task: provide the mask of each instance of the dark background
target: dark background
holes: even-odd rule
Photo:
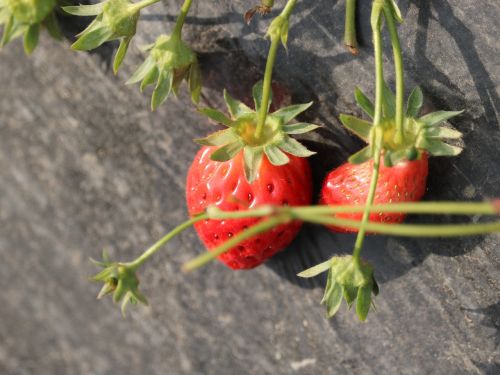
[[[29,58],[25,57],[19,40],[0,51],[0,374],[496,374],[500,373],[500,259],[498,235],[456,239],[407,239],[381,236],[368,238],[364,255],[374,263],[382,294],[376,299],[377,311],[363,324],[343,307],[335,319],[327,320],[319,303],[325,279],[301,280],[294,274],[333,255],[352,251],[353,236],[335,235],[320,227],[306,226],[292,246],[263,266],[249,272],[232,272],[217,262],[188,276],[178,271],[182,263],[204,250],[192,229],[172,241],[141,273],[141,285],[150,302],[150,307],[131,308],[125,320],[111,300],[95,301],[99,287],[86,280],[95,271],[87,257],[98,257],[105,246],[114,259],[128,260],[186,218],[184,179],[197,147],[190,139],[208,134],[215,128],[195,112],[185,92],[153,113],[149,112],[149,96],[123,84],[144,57],[138,48],[172,29],[180,1],[164,1],[144,11],[136,37],[118,77],[113,76],[110,66],[115,45],[109,44],[90,54],[70,51],[70,41],[56,42],[43,35],[38,50]],[[417,83],[425,93],[427,109],[465,109],[467,113],[451,121],[464,135],[466,150],[455,159],[433,158],[426,200],[477,200],[500,195],[499,63],[498,28],[500,5],[497,1],[442,0],[436,1],[399,1],[406,22],[400,27],[408,92]],[[306,141],[319,154],[312,159],[317,189],[324,174],[362,146],[339,125],[339,113],[359,113],[352,96],[356,85],[373,95],[373,63],[369,24],[370,2],[361,0],[358,13],[361,53],[355,58],[346,52],[342,42],[344,1],[300,1],[291,19],[288,54],[281,48],[274,78],[288,86],[295,102],[315,101],[315,105],[302,118],[325,126]],[[269,42],[261,38],[271,17],[257,18],[247,27],[241,18],[251,1],[209,1],[195,1],[185,28],[185,37],[199,54],[204,80],[204,102],[219,107],[223,87],[241,99],[262,75]],[[66,17],[62,20],[67,37],[83,29],[84,20]],[[392,83],[391,49],[385,48],[386,76]],[[452,219],[413,217],[412,221],[448,222]]]

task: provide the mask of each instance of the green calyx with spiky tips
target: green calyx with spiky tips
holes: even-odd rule
[[[285,107],[267,115],[264,130],[258,139],[255,135],[262,96],[262,80],[253,87],[253,96],[255,104],[255,111],[243,103],[233,98],[224,90],[224,97],[230,117],[219,111],[209,108],[199,109],[200,112],[216,122],[229,128],[212,134],[207,137],[194,140],[199,144],[207,146],[215,146],[219,148],[211,154],[211,159],[217,161],[228,161],[237,155],[240,151],[244,151],[245,176],[250,183],[254,182],[261,164],[264,153],[271,164],[278,166],[287,164],[289,159],[286,153],[300,157],[307,157],[315,154],[289,135],[296,134],[302,134],[317,129],[318,125],[303,123],[287,124],[295,117],[310,107],[313,103],[299,104]],[[272,100],[271,97],[268,104],[268,110]]]
[[[374,305],[372,301],[372,293],[375,297],[379,292],[379,288],[374,276],[374,269],[369,263],[363,260],[358,261],[352,255],[344,256],[334,257],[327,261],[312,267],[298,274],[299,277],[308,278],[314,277],[324,272],[328,271],[327,282],[324,295],[321,303],[326,305],[328,318],[333,317],[340,308],[343,298],[350,309],[355,303],[356,309],[356,313],[361,321],[365,321],[370,309]]]
[[[457,156],[463,148],[444,142],[449,139],[458,140],[463,135],[458,131],[446,126],[445,121],[464,112],[462,111],[437,111],[418,117],[423,101],[423,96],[419,87],[414,88],[408,99],[404,121],[404,142],[398,142],[395,123],[395,105],[394,94],[385,84],[382,116],[382,120],[384,160],[385,166],[391,166],[405,160],[413,160],[419,158],[420,154],[425,151],[434,156]],[[350,157],[349,162],[356,164],[362,163],[373,157],[371,144],[374,134],[372,123],[368,121],[349,115],[341,115],[340,120],[346,128],[368,143],[369,145]],[[367,115],[373,118],[374,110],[372,102],[358,87],[355,93],[355,100]]]
[[[114,58],[113,69],[116,74],[126,54],[131,40],[136,33],[137,24],[142,7],[147,6],[140,3],[133,3],[129,0],[107,0],[103,2],[91,5],[68,6],[63,8],[67,13],[78,16],[97,16],[85,30],[78,34],[78,38],[72,46],[74,50],[88,51],[96,48],[108,41],[119,39],[120,44]]]
[[[151,104],[152,110],[156,110],[160,104],[164,102],[172,91],[177,95],[179,87],[183,80],[187,81],[193,102],[198,103],[201,91],[201,74],[196,55],[181,39],[176,33],[171,35],[162,35],[157,39],[155,43],[148,48],[150,54],[127,82],[127,84],[132,84],[141,82],[141,91],[148,85],[155,84]]]
[[[56,5],[56,0],[0,0],[0,25],[4,25],[3,32],[0,42],[0,48],[4,46],[12,40],[19,36],[23,35],[24,39],[24,48],[27,55],[31,54],[37,46],[41,27],[45,27],[52,36],[59,40],[61,36],[54,13]]]
[[[106,295],[111,294],[113,295],[113,301],[116,303],[121,302],[121,306],[122,314],[125,315],[126,308],[129,303],[135,305],[140,302],[147,306],[148,303],[146,297],[138,290],[139,282],[134,267],[124,263],[111,262],[105,250],[103,253],[103,261],[90,260],[94,263],[104,269],[90,279],[97,282],[102,282],[104,285],[96,298],[101,298]]]

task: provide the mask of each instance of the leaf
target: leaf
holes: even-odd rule
[[[342,301],[343,289],[341,285],[335,282],[332,292],[326,302],[327,308],[327,317],[330,318],[334,316],[338,311],[340,307]]]
[[[349,160],[349,163],[357,165],[357,164],[361,164],[371,159],[372,157],[371,148],[370,146],[366,146],[366,147],[357,152],[349,157],[348,162]]]
[[[408,99],[407,105],[406,114],[407,117],[416,118],[423,104],[423,94],[420,88],[421,87],[416,86],[412,91]]]
[[[455,156],[461,153],[462,148],[456,146],[452,146],[445,143],[437,139],[422,139],[417,142],[417,147],[425,149],[434,156]]]
[[[277,146],[273,145],[268,145],[264,147],[264,151],[269,161],[272,165],[279,166],[287,164],[289,161],[289,157],[278,148]]]
[[[358,316],[361,321],[365,321],[369,311],[371,304],[371,300],[372,286],[368,285],[358,289],[356,305],[356,312]]]
[[[290,134],[303,134],[312,131],[321,127],[321,126],[313,124],[305,123],[297,123],[293,124],[283,125],[282,129],[285,133]]]
[[[460,139],[463,135],[462,133],[456,130],[449,128],[441,126],[442,127],[433,127],[428,129],[425,133],[425,137],[430,138]]]
[[[261,102],[262,102],[263,82],[264,81],[260,80],[253,86],[252,93],[254,101],[255,106],[255,110],[258,112],[260,110]],[[272,90],[270,90],[268,103],[267,106],[267,110],[268,112],[272,101],[273,93],[272,95]]]
[[[67,13],[72,15],[81,16],[95,16],[103,12],[103,7],[104,9],[105,2],[90,5],[68,6],[62,7],[63,10]]]
[[[94,49],[98,47],[109,39],[114,33],[106,26],[101,26],[81,35],[77,40],[71,47],[72,49],[77,50],[86,51]]]
[[[339,118],[343,125],[349,130],[362,139],[366,142],[369,142],[371,130],[373,125],[369,122],[350,115],[341,114]]]
[[[263,153],[261,148],[257,148],[249,146],[244,147],[244,155],[243,153],[244,161],[245,176],[250,185],[257,178],[262,161]]]
[[[127,85],[136,83],[143,80],[150,71],[152,69],[155,67],[155,62],[151,56],[148,56],[145,60],[133,74],[126,82]]]
[[[273,115],[271,116],[279,117],[285,125],[287,123],[306,110],[313,104],[313,102],[309,102],[309,103],[293,105],[286,107],[280,109],[271,114]]]
[[[364,112],[372,118],[374,117],[374,108],[373,104],[369,98],[357,87],[356,86],[355,93],[355,100],[359,106],[363,109]]]
[[[226,89],[225,88],[223,93],[224,97],[224,100],[231,116],[235,119],[244,114],[252,113],[255,112],[243,103],[235,99],[230,96]]]
[[[239,140],[234,142],[233,142],[223,146],[218,149],[211,154],[211,160],[222,162],[230,160],[236,156],[241,150],[244,146]]]
[[[151,107],[152,111],[154,111],[166,100],[170,93],[172,88],[173,78],[173,71],[164,71],[161,72],[152,96]]]
[[[391,7],[391,11],[394,17],[398,23],[403,23],[403,21],[404,21],[400,10],[395,0],[389,0],[389,6]]]
[[[286,135],[281,142],[277,146],[282,150],[286,152],[295,156],[302,157],[308,157],[317,153],[309,150],[304,146],[296,140]]]
[[[202,108],[197,111],[206,116],[218,123],[220,123],[228,127],[232,127],[234,124],[234,122],[226,116],[226,115],[219,111],[211,108]]]
[[[24,49],[26,54],[29,55],[33,52],[37,45],[38,44],[40,28],[40,24],[34,24],[30,25],[25,33],[24,38]]]
[[[221,146],[237,141],[239,137],[235,133],[233,129],[227,129],[213,133],[208,136],[204,138],[195,139],[194,141],[200,145],[211,146]]]
[[[194,104],[198,104],[199,103],[202,87],[202,82],[201,71],[198,63],[196,59],[191,65],[189,72],[188,82],[189,86],[189,90],[191,95],[191,99]]]
[[[383,117],[391,119],[394,118],[395,114],[395,97],[392,91],[384,80],[383,83]]]
[[[131,39],[130,37],[126,37],[121,39],[119,46],[115,55],[113,66],[114,75],[115,74],[117,74],[119,68],[122,63],[128,49]]]
[[[309,278],[314,277],[324,272],[325,272],[331,268],[331,259],[330,259],[326,261],[318,264],[299,273],[297,276],[304,278]]]
[[[144,89],[144,88],[151,84],[152,84],[158,80],[159,74],[160,74],[159,69],[157,66],[153,66],[155,67],[149,71],[146,75],[141,83],[140,88],[141,93]]]
[[[434,126],[439,124],[443,122],[464,112],[463,110],[459,111],[438,111],[430,113],[419,118],[418,120],[422,122],[427,126]]]

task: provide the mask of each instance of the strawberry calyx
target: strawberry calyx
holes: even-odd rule
[[[146,48],[150,54],[127,82],[127,84],[132,84],[141,82],[140,88],[142,92],[148,85],[155,84],[151,102],[151,107],[153,111],[166,100],[172,91],[177,96],[180,84],[186,79],[190,91],[192,102],[198,103],[201,92],[201,74],[196,55],[181,39],[178,34],[174,33],[170,35],[162,35],[151,45]]]
[[[395,102],[394,95],[384,82],[384,94],[382,112],[382,120],[380,126],[382,130],[382,148],[384,156],[384,164],[389,167],[407,160],[411,161],[420,158],[423,151],[435,156],[454,156],[459,155],[463,148],[456,145],[449,144],[446,140],[458,140],[462,138],[462,133],[446,125],[445,121],[464,112],[462,111],[437,111],[418,117],[423,101],[423,95],[420,87],[415,87],[409,96],[403,121],[403,140],[398,139],[395,123]],[[349,115],[342,114],[339,119],[346,128],[369,144],[369,145],[350,157],[349,162],[353,164],[362,164],[373,157],[373,142],[375,135],[375,130],[371,122]],[[355,99],[357,103],[368,116],[374,117],[374,105],[358,87],[355,92]]]
[[[361,321],[366,320],[369,310],[373,306],[372,297],[372,293],[375,297],[379,292],[379,288],[374,276],[374,269],[367,261],[356,258],[351,255],[333,257],[327,261],[314,266],[298,274],[299,277],[308,278],[314,277],[328,270],[327,283],[321,303],[326,305],[328,318],[334,316],[340,307],[343,298],[350,309],[356,301],[356,313]]]
[[[245,177],[251,184],[257,176],[264,154],[272,165],[279,166],[287,164],[290,160],[286,153],[299,157],[307,157],[315,154],[295,139],[289,136],[295,134],[303,134],[318,128],[318,125],[306,123],[295,123],[289,124],[290,121],[310,107],[313,103],[297,104],[281,108],[274,112],[267,114],[263,132],[257,138],[256,131],[262,96],[262,81],[259,81],[252,90],[256,110],[233,98],[224,89],[224,99],[230,116],[211,108],[203,108],[198,111],[213,120],[227,127],[227,129],[216,132],[204,138],[195,139],[195,142],[205,146],[214,146],[219,148],[210,155],[212,160],[223,162],[234,158],[240,151],[244,152]],[[267,110],[269,110],[273,98],[269,98]]]

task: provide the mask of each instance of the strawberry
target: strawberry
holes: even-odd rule
[[[418,160],[400,162],[396,166],[388,167],[381,165],[377,187],[374,200],[374,204],[413,202],[420,200],[424,194],[428,172],[428,157],[424,152]],[[320,199],[320,204],[333,205],[347,205],[352,204],[363,205],[367,198],[373,167],[373,159],[358,165],[347,162],[330,172],[323,183]],[[368,219],[373,222],[397,223],[403,221],[405,215],[398,213],[372,213]],[[363,213],[347,213],[335,215],[339,218],[361,221]],[[356,228],[349,228],[331,227],[332,230],[343,232],[357,232]]]
[[[274,166],[264,155],[258,174],[253,182],[249,183],[245,177],[243,158],[243,151],[227,162],[218,162],[210,159],[210,155],[214,152],[215,147],[201,147],[189,170],[186,188],[186,195],[189,214],[194,215],[204,211],[210,205],[225,211],[243,210],[266,204],[299,206],[309,204],[311,200],[312,188],[310,167],[306,159],[287,154],[289,162],[282,166]],[[238,246],[221,255],[219,259],[232,269],[247,269],[256,267],[285,247],[294,239],[301,226],[301,222],[295,221],[277,227],[243,242]],[[226,220],[206,220],[196,223],[195,227],[200,238],[209,249],[215,248],[229,238],[262,220],[257,218]]]

